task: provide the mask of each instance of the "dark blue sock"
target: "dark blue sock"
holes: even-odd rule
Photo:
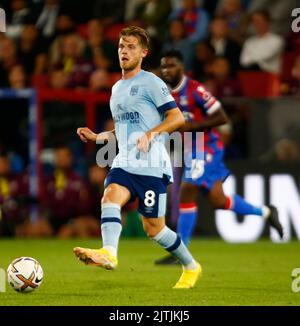
[[[234,194],[231,198],[228,198],[230,202],[230,204],[225,208],[233,211],[238,214],[243,215],[254,215],[263,216],[263,213],[262,208],[251,205],[238,195]]]
[[[181,204],[180,207],[180,211],[179,218],[177,226],[177,232],[180,236],[183,242],[187,247],[194,230],[196,224],[197,218],[197,206],[194,204]]]

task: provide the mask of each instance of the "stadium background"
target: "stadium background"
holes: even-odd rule
[[[147,28],[152,38],[151,56],[145,61],[145,68],[159,74],[159,60],[162,52],[172,46],[182,50],[188,74],[202,82],[221,100],[231,120],[230,124],[219,128],[226,147],[226,161],[231,168],[233,177],[226,187],[233,192],[235,183],[237,191],[257,204],[270,201],[278,207],[288,233],[287,240],[294,236],[300,240],[300,196],[299,192],[300,132],[300,33],[292,32],[292,9],[300,6],[295,0],[282,1],[254,0],[199,0],[190,15],[178,14],[184,4],[194,1],[88,0],[84,2],[77,0],[9,0],[0,2],[7,14],[7,31],[0,35],[0,192],[1,215],[0,220],[0,235],[23,237],[58,236],[62,238],[90,236],[98,237],[101,187],[107,170],[95,167],[96,152],[100,147],[83,145],[76,135],[76,127],[87,125],[98,132],[112,129],[108,102],[111,85],[120,77],[117,58],[118,33],[124,26],[133,24]],[[269,230],[264,229],[263,222],[251,217],[242,219],[231,216],[221,218],[211,210],[203,199],[199,199],[200,205],[197,236],[220,236],[227,241],[240,242],[256,240],[263,235],[269,237]],[[271,15],[270,31],[279,35],[282,47],[274,53],[270,52],[271,68],[261,64],[264,53],[257,52],[257,63],[248,65],[241,59],[248,38],[256,34],[251,21],[252,13],[263,9]],[[125,207],[123,236],[144,236],[134,207]],[[174,226],[177,221],[169,221]]]

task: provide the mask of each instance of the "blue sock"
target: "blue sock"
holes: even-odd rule
[[[153,238],[151,238],[155,241],[179,260],[183,266],[186,266],[194,262],[194,260],[191,254],[187,248],[181,240],[181,238],[173,231],[166,226]]]
[[[245,215],[254,215],[263,216],[263,213],[262,208],[257,207],[252,205],[248,203],[242,198],[238,195],[234,194],[233,197],[227,197],[227,202],[226,206],[228,206],[224,209],[228,209],[233,211],[238,214]]]
[[[187,247],[188,245],[193,232],[196,225],[197,217],[198,213],[196,204],[182,204],[181,203],[179,213],[180,211],[177,227],[177,232],[181,237],[183,242]]]
[[[119,240],[122,228],[121,219],[121,209],[119,205],[111,203],[102,204],[101,225],[103,247],[107,249],[115,256],[117,256],[117,252]]]

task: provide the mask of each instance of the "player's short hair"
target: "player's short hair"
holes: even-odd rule
[[[175,49],[171,49],[166,51],[165,51],[162,56],[163,59],[164,57],[171,58],[176,58],[179,62],[183,63],[183,56],[181,52],[179,50]]]
[[[130,26],[121,30],[120,35],[119,33],[119,38],[125,37],[132,36],[136,37],[139,41],[142,47],[148,49],[149,49],[150,45],[150,42],[149,37],[145,29],[142,28],[137,26]]]
[[[258,15],[262,16],[265,20],[269,22],[271,21],[271,18],[270,13],[266,10],[260,9],[255,11],[251,14],[251,18],[253,18],[253,16]]]

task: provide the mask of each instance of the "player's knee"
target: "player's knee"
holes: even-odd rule
[[[211,198],[210,201],[212,205],[215,209],[226,209],[226,197],[222,198]]]
[[[182,187],[180,195],[180,203],[187,203],[196,202],[198,194],[198,189],[196,186],[192,185],[186,185]]]
[[[163,226],[160,224],[144,223],[143,222],[143,227],[145,232],[149,238],[153,238],[161,231],[164,226],[163,224]]]

